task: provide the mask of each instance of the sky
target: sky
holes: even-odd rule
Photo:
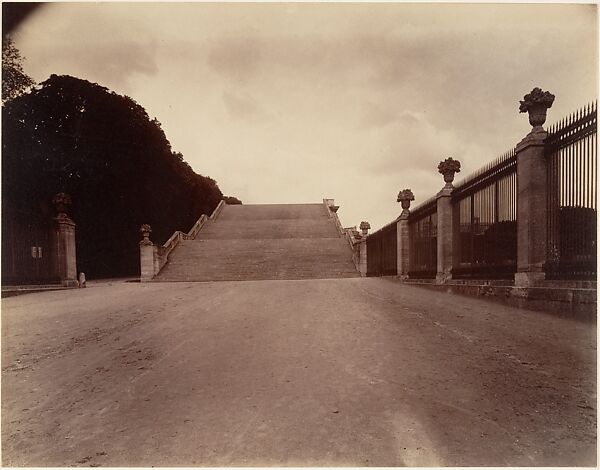
[[[548,125],[597,98],[598,79],[597,10],[595,5],[551,4],[265,3],[51,3],[36,11],[13,33],[14,42],[26,58],[23,69],[39,83],[53,74],[67,74],[94,82],[134,99],[160,121],[174,151],[180,152],[196,172],[215,178],[224,194],[238,197],[245,203],[307,203],[333,197],[343,226],[352,226],[369,220],[373,231],[394,220],[402,212],[395,198],[401,189],[412,188],[416,205],[434,195],[444,184],[436,165],[448,156],[462,162],[458,181],[515,146],[531,129],[525,114],[518,114],[519,100],[536,86],[554,93],[557,99],[548,114]]]

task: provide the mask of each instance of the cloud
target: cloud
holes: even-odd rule
[[[32,69],[32,75],[38,80],[43,80],[51,74],[68,74],[87,79],[118,90],[128,90],[132,78],[140,75],[150,77],[156,76],[159,70],[157,55],[157,40],[149,31],[133,22],[122,24],[112,21],[110,13],[99,4],[74,4],[67,8],[60,9],[52,5],[40,10],[31,21],[24,23],[17,33],[27,54],[26,66]],[[62,21],[55,21],[57,14],[61,15]]]
[[[222,40],[214,45],[210,51],[207,58],[207,64],[214,70],[224,77],[238,83],[245,83],[254,78],[258,70],[261,57],[261,52],[258,39],[252,36],[241,36]]]
[[[370,128],[377,128],[384,127],[394,122],[398,116],[398,112],[396,109],[392,109],[388,107],[381,106],[373,102],[367,102],[363,108],[363,114],[360,123],[361,127]]]
[[[242,119],[246,120],[250,119],[257,120],[265,117],[265,113],[263,110],[253,98],[247,94],[243,96],[231,92],[225,91],[222,95],[223,102],[230,116],[237,119]]]
[[[155,76],[158,72],[158,68],[153,45],[128,41],[121,43],[113,43],[91,49],[74,45],[65,47],[71,56],[79,58],[77,66],[89,76],[93,76],[98,83],[109,84],[118,87],[127,87],[130,79],[137,75],[149,77]]]
[[[45,7],[30,23],[16,43],[27,58],[24,69],[40,81],[53,73],[67,73],[85,78],[131,96],[161,121],[171,142],[197,171],[216,178],[224,192],[241,197],[246,203],[317,201],[324,196],[336,198],[345,226],[368,220],[374,228],[392,220],[400,212],[395,197],[400,189],[411,187],[419,204],[443,186],[436,164],[448,155],[461,161],[464,177],[516,144],[530,130],[526,116],[518,114],[518,101],[536,85],[553,92],[557,98],[548,118],[549,124],[597,95],[597,30],[595,5],[390,4],[230,3],[97,3],[56,3]]]
[[[415,170],[433,170],[438,161],[444,158],[444,155],[454,155],[465,147],[459,137],[445,129],[437,128],[431,124],[423,113],[405,111],[398,114],[383,127],[374,128],[370,135],[369,140],[374,151],[367,165],[368,170],[372,175],[404,173],[409,168]]]

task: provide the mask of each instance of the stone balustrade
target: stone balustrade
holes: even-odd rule
[[[152,280],[161,270],[166,264],[171,253],[182,240],[193,240],[197,235],[208,220],[212,220],[216,219],[226,204],[224,200],[221,200],[209,218],[203,213],[187,233],[180,231],[175,231],[169,239],[162,245],[156,245],[150,241],[151,226],[144,223],[140,229],[143,238],[140,242],[140,280],[144,282]]]

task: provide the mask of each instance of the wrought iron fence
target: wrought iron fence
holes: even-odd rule
[[[516,270],[517,256],[517,194],[516,157],[514,149],[507,152],[458,184],[452,195],[452,202],[454,206],[454,237],[452,278],[512,279]]]
[[[547,261],[544,267],[547,279],[594,279],[597,272],[597,126],[597,103],[593,102],[549,128],[544,150],[547,162]],[[489,279],[513,279],[517,266],[517,158],[515,150],[511,150],[459,183],[452,192],[451,199],[453,205],[452,240],[452,278]],[[434,196],[413,210],[408,217],[409,243],[409,278],[434,278],[437,271],[437,198]],[[368,276],[397,273],[396,225],[395,221],[368,238]]]
[[[437,201],[435,197],[426,201],[411,212],[408,219],[409,235],[409,277],[417,279],[435,278],[437,270]]]
[[[395,221],[368,236],[366,241],[367,245],[367,276],[397,275],[397,225]]]
[[[597,188],[597,103],[595,102],[572,114],[549,128],[546,143],[547,173],[548,188],[547,197],[548,220],[547,231],[547,262],[545,266],[546,278],[551,279],[595,279],[597,270],[597,232],[596,228],[597,210],[596,204]]]
[[[34,210],[28,213],[24,213],[4,207],[2,223],[2,281],[4,285],[53,283],[58,281],[53,274],[51,263],[52,250],[51,235],[53,228],[53,220],[49,217],[45,217]]]

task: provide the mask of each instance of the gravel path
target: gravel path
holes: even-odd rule
[[[87,289],[31,294],[2,300],[2,458],[4,466],[273,466],[472,466],[596,465],[596,329],[594,325],[404,285],[386,279],[357,279],[199,283],[92,283]]]

